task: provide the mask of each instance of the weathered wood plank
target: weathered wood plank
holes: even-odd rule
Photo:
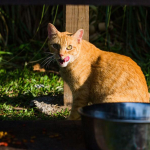
[[[66,31],[73,33],[77,31],[79,29],[84,29],[84,34],[83,39],[87,40],[88,42],[89,38],[89,6],[87,5],[67,5],[66,8]]]
[[[65,25],[66,31],[73,33],[77,31],[79,29],[84,29],[84,34],[83,39],[88,40],[89,40],[89,6],[87,5],[67,5],[65,10],[64,10],[66,14],[65,15],[66,19],[65,17]],[[72,94],[70,89],[66,83],[64,83],[64,105],[68,105],[72,104]]]
[[[0,4],[5,5],[21,5],[19,4],[27,5],[31,5],[35,4],[35,5],[39,4],[43,5],[41,4],[47,4],[51,5],[60,4],[60,5],[65,4],[75,4],[92,5],[142,5],[146,6],[150,5],[150,0],[62,0],[64,1],[60,0],[41,0],[43,1],[39,0],[0,0]]]

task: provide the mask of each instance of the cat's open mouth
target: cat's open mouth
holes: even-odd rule
[[[64,60],[60,59],[58,59],[59,63],[62,64],[64,63]]]
[[[70,57],[68,56],[63,59],[58,59],[59,63],[62,64],[65,62],[68,62],[70,59]]]

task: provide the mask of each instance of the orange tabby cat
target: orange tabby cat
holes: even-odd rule
[[[79,119],[79,115],[77,111],[78,108],[86,105],[90,102],[95,103],[122,102],[149,102],[148,90],[145,78],[139,66],[131,59],[129,57],[110,52],[106,52],[99,49],[90,43],[82,39],[84,30],[80,28],[76,33],[72,34],[67,32],[59,32],[53,25],[49,23],[48,26],[48,30],[49,44],[53,53],[55,58],[60,66],[60,72],[63,79],[69,86],[73,94],[73,104],[69,120],[70,119]]]

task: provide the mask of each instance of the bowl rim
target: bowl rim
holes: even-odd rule
[[[84,117],[88,117],[92,119],[96,119],[101,120],[112,122],[123,123],[144,123],[142,124],[150,123],[150,120],[126,120],[112,119],[107,119],[98,117],[94,117],[83,112],[83,108],[90,107],[96,105],[102,105],[106,104],[104,105],[109,104],[107,103],[97,103],[99,104],[94,104],[82,107],[80,107],[78,108],[78,112],[81,116],[82,119],[82,115]],[[127,103],[138,104],[136,103],[145,104],[148,105],[146,104],[150,105],[150,103],[146,103],[136,102],[119,102],[116,104]],[[108,103],[110,104],[114,104],[115,103]]]

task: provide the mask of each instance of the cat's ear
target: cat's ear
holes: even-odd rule
[[[83,29],[79,29],[76,33],[73,34],[73,38],[74,37],[77,39],[78,43],[81,43],[83,37],[84,31]]]
[[[53,36],[59,33],[59,32],[53,24],[49,23],[47,29],[48,27],[48,36],[50,40],[52,37]]]

